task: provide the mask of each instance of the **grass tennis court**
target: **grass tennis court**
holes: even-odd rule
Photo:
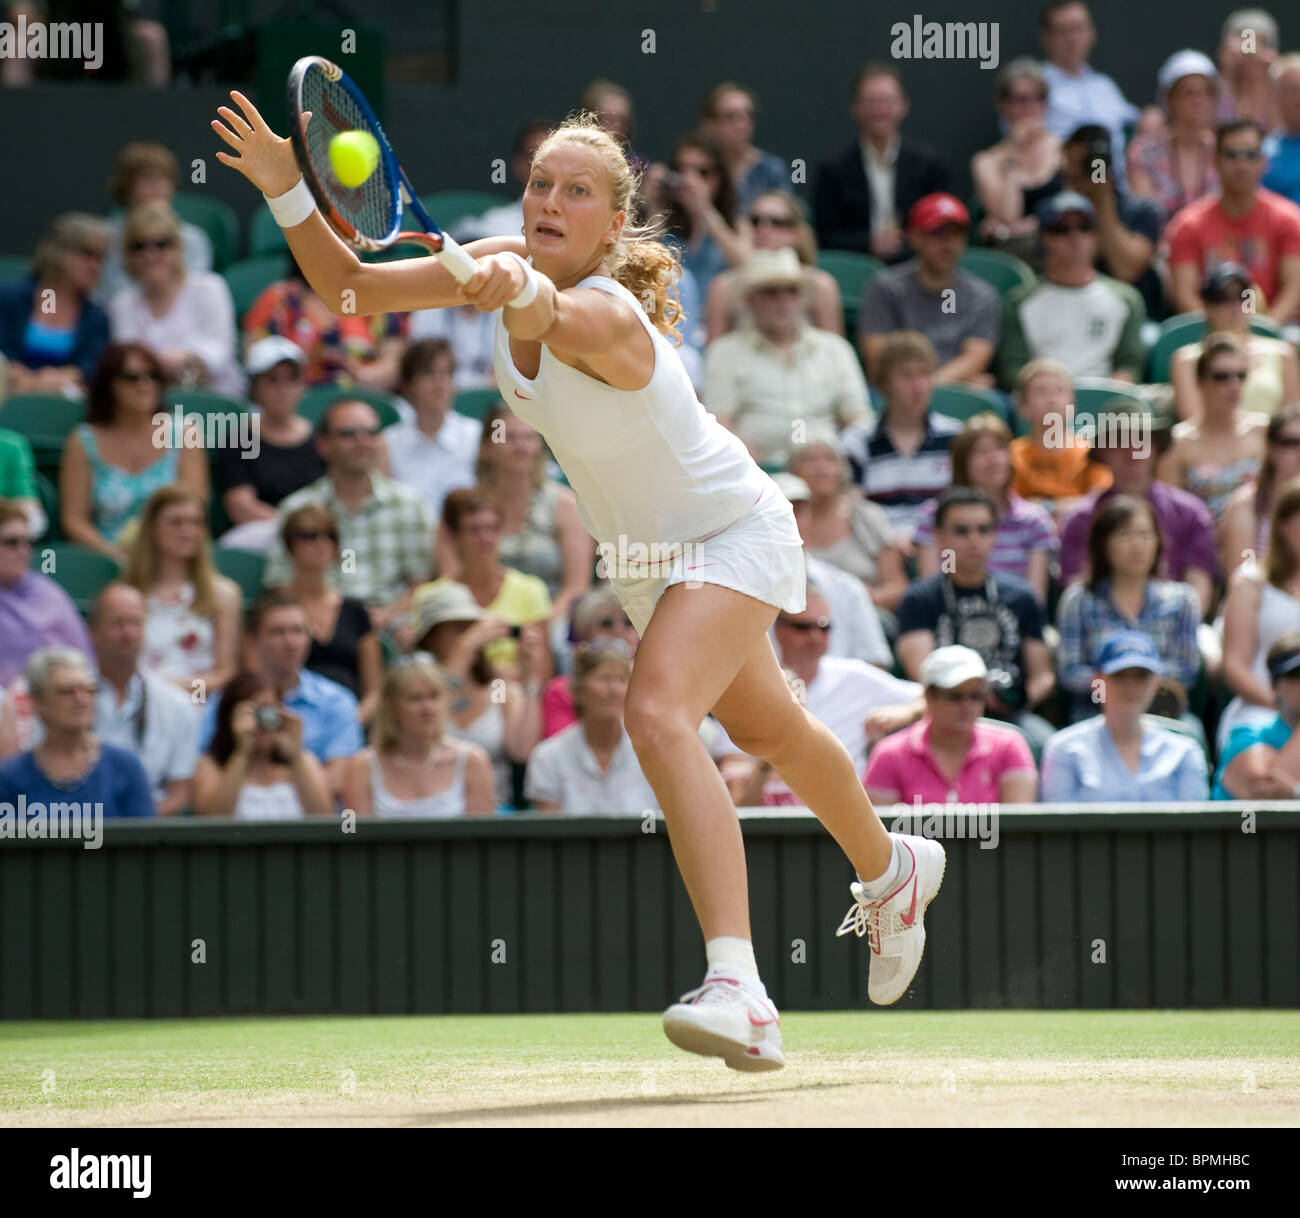
[[[1031,1012],[862,1012],[783,1014],[787,1069],[763,1075],[739,1075],[717,1061],[684,1054],[665,1041],[656,1014],[385,1017],[287,1017],[178,1021],[8,1023],[0,1025],[0,1125],[486,1125],[621,1126],[800,1125],[1296,1125],[1300,1116],[1300,1012],[1239,1011]]]

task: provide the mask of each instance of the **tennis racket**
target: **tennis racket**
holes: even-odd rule
[[[461,284],[467,282],[477,271],[476,261],[433,221],[421,204],[375,114],[359,88],[338,65],[320,56],[299,58],[291,70],[288,82],[288,104],[292,147],[301,172],[323,215],[344,240],[360,251],[384,250],[401,241],[417,243],[438,259]],[[359,186],[349,189],[336,178],[329,155],[330,141],[338,134],[355,131],[369,132],[379,146],[379,160],[373,173]],[[407,207],[423,231],[402,230],[403,210]],[[305,134],[303,130],[302,115],[309,110],[313,117]]]

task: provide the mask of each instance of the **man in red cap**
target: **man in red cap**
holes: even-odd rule
[[[959,267],[967,247],[970,218],[964,203],[949,193],[931,193],[916,201],[908,215],[907,236],[916,258],[875,276],[867,286],[859,316],[858,344],[869,371],[874,374],[874,364],[889,334],[903,329],[924,332],[936,349],[939,365],[934,377],[935,383],[964,382],[992,387],[994,380],[988,371],[999,339],[1001,305],[994,288]]]

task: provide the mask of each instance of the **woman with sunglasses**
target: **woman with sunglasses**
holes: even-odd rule
[[[107,309],[115,342],[138,341],[155,350],[168,378],[182,386],[202,387],[232,397],[242,397],[246,382],[239,364],[233,299],[224,278],[214,272],[188,270],[183,256],[180,220],[165,202],[149,202],[129,212],[122,229],[126,269],[134,284],[114,294]]]
[[[805,279],[803,297],[809,322],[816,327],[843,336],[844,326],[842,297],[834,277],[816,266],[817,247],[813,228],[804,220],[794,197],[784,190],[762,192],[754,200],[747,215],[754,249],[795,248]],[[708,343],[737,327],[748,313],[738,272],[728,269],[715,276],[709,288],[705,307]]]
[[[1211,334],[1205,341],[1195,370],[1202,408],[1200,416],[1180,422],[1173,427],[1171,447],[1159,462],[1157,476],[1163,481],[1188,491],[1205,501],[1217,528],[1233,493],[1256,475],[1264,457],[1268,416],[1243,413],[1240,408],[1245,381],[1249,375],[1249,362],[1244,342],[1235,333]]]
[[[1039,203],[1063,189],[1061,140],[1045,126],[1049,87],[1039,65],[1030,58],[1018,58],[1007,65],[999,75],[995,88],[995,104],[1004,136],[997,144],[971,157],[970,172],[984,216],[978,225],[977,236],[983,241],[1035,262],[1038,226],[1035,212]]]
[[[1267,551],[1270,533],[1270,519],[1277,489],[1300,475],[1300,401],[1281,408],[1270,420],[1266,433],[1265,456],[1257,478],[1235,491],[1224,513],[1219,530],[1222,568],[1229,579],[1243,562],[1256,559]]]
[[[1060,638],[1057,661],[1062,686],[1072,695],[1071,719],[1078,720],[1098,713],[1101,708],[1094,694],[1095,658],[1104,641],[1117,631],[1139,630],[1153,639],[1162,665],[1161,689],[1165,691],[1160,713],[1175,717],[1187,715],[1187,692],[1198,677],[1202,661],[1196,638],[1201,613],[1198,595],[1188,584],[1155,578],[1163,545],[1153,512],[1147,500],[1118,493],[1102,501],[1093,520],[1088,540],[1089,576],[1086,583],[1072,583],[1062,595],[1056,615]],[[1186,720],[1203,738],[1204,729],[1193,715]]]
[[[37,245],[27,276],[0,284],[0,353],[7,365],[7,393],[12,394],[70,394],[83,396],[110,337],[108,316],[92,299],[109,246],[109,230],[104,221],[87,214],[73,212],[57,217]]]
[[[284,588],[304,610],[312,643],[304,667],[344,686],[359,700],[359,718],[364,726],[371,722],[377,705],[382,667],[381,649],[365,602],[356,598],[345,596],[327,584],[328,577],[339,561],[339,529],[333,514],[321,505],[306,505],[287,514],[280,533],[293,573]]]
[[[1257,315],[1249,308],[1253,286],[1250,273],[1238,263],[1220,263],[1201,283],[1207,335],[1230,333],[1240,338],[1248,358],[1249,372],[1241,393],[1241,411],[1272,416],[1284,403],[1300,401],[1300,364],[1295,347],[1283,339],[1253,332],[1250,321]],[[1170,381],[1174,390],[1177,413],[1181,419],[1194,420],[1200,417],[1203,409],[1197,367],[1204,349],[1204,342],[1194,342],[1175,350],[1170,363]]]
[[[576,646],[609,638],[622,639],[634,657],[639,640],[635,629],[612,588],[606,583],[591,590],[576,603],[572,615],[573,629],[576,636]],[[553,649],[560,672],[546,683],[542,695],[543,737],[547,739],[578,720],[567,673],[572,667],[573,654],[566,636],[561,647],[555,648],[553,635]]]
[[[1276,692],[1265,663],[1269,649],[1283,633],[1300,628],[1300,477],[1279,487],[1272,513],[1268,545],[1261,558],[1249,558],[1240,565],[1230,581],[1223,617],[1223,677],[1234,696],[1221,718],[1216,738],[1221,751],[1235,725],[1271,723],[1277,714]]]
[[[989,672],[980,654],[963,645],[946,645],[928,653],[918,670],[926,709],[922,718],[876,744],[861,779],[873,804],[883,808],[893,804],[893,815],[917,815],[921,805],[986,805],[1034,803],[1037,794],[1038,774],[1029,746],[1016,729],[983,719],[989,689]]]
[[[165,375],[158,359],[150,349],[136,342],[111,345],[104,353],[91,384],[86,419],[68,435],[59,470],[59,496],[62,530],[70,540],[104,554],[125,565],[140,511],[154,491],[179,481],[205,502],[208,491],[208,466],[203,448],[178,446],[162,395]],[[159,416],[167,420],[160,431]]]

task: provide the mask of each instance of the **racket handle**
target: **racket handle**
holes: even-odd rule
[[[435,255],[460,283],[466,283],[475,274],[477,267],[476,260],[448,235],[443,234],[443,250]]]

